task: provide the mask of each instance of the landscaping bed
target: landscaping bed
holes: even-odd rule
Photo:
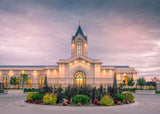
[[[26,100],[25,102],[33,104],[47,105],[64,106],[92,106],[90,107],[99,106],[112,106],[125,104],[129,104],[134,102],[134,96],[130,93],[124,93],[122,94],[120,90],[116,88],[110,87],[108,87],[107,90],[105,90],[102,85],[100,88],[84,87],[72,87],[71,88],[70,86],[64,89],[60,88],[62,87],[56,88],[44,87],[42,90],[44,91],[34,92],[29,92],[26,98]]]

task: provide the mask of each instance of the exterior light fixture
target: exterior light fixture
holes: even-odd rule
[[[77,63],[77,60],[75,60],[74,63]]]

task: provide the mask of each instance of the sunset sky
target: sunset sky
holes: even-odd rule
[[[71,38],[75,33],[78,27],[79,21],[81,19],[81,26],[84,34],[88,36],[89,52],[89,58],[101,59],[104,65],[128,65],[137,69],[139,77],[144,76],[149,78],[152,76],[160,76],[160,0],[0,0],[0,65],[56,65],[57,59],[68,59],[71,55]]]

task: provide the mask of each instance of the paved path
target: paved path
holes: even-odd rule
[[[14,95],[0,94],[0,114],[160,114],[160,94],[154,95],[136,95],[136,102],[128,105],[124,105],[109,107],[101,107],[103,106],[97,107],[75,107],[55,106],[41,105],[27,104],[23,102],[26,96],[26,94],[18,95]]]

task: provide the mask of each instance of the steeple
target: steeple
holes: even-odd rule
[[[83,36],[86,41],[87,39],[88,38],[84,35],[80,25],[81,21],[79,19],[79,26],[76,33],[73,37],[72,40],[74,40],[79,33]]]
[[[80,25],[81,24],[79,20],[79,25],[75,35],[72,37],[71,44],[71,54],[72,58],[74,56],[80,56],[78,55],[84,56],[88,56],[88,43],[87,36],[84,35]]]

